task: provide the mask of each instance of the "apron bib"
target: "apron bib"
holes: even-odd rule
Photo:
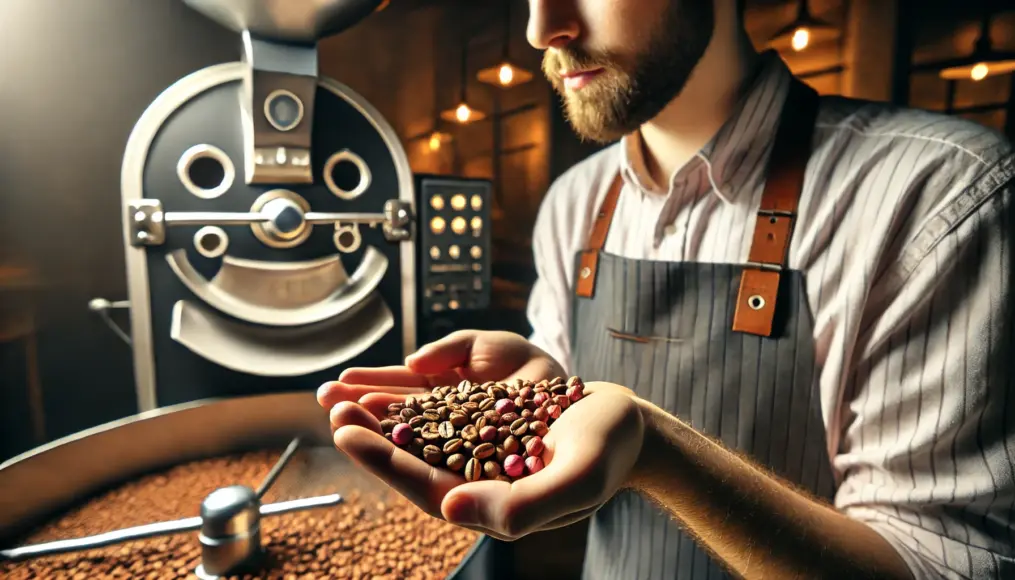
[[[650,261],[623,258],[602,251],[622,183],[616,178],[595,220],[587,248],[578,254],[571,340],[575,374],[588,381],[602,380],[623,385],[705,434],[744,453],[787,480],[830,502],[835,486],[817,389],[812,320],[806,299],[803,274],[784,268],[819,103],[816,92],[795,79],[785,104],[772,153],[748,262],[744,265]],[[620,492],[591,518],[583,578],[628,580],[679,579],[706,580],[729,577],[669,516],[634,492]]]

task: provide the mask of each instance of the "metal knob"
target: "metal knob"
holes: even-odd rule
[[[202,564],[196,572],[201,578],[214,578],[252,568],[256,565],[261,554],[260,533],[260,502],[255,492],[246,486],[236,485],[219,489],[208,495],[202,503],[200,510],[202,522],[199,538],[202,550]]]
[[[264,228],[284,239],[289,239],[297,237],[306,225],[304,214],[301,207],[290,199],[280,198],[269,201],[265,204],[262,211],[269,219]]]

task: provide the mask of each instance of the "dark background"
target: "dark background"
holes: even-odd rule
[[[186,7],[181,0],[1,0],[0,15],[0,460],[51,439],[136,412],[130,350],[86,306],[91,298],[126,299],[124,252],[121,242],[119,175],[126,138],[148,104],[174,81],[205,66],[239,59],[239,37]],[[523,311],[533,275],[528,239],[538,206],[551,179],[595,149],[572,138],[550,90],[538,73],[540,55],[525,43],[526,2],[513,2],[508,36],[512,60],[537,74],[534,82],[502,92],[474,81],[475,70],[497,63],[503,50],[505,4],[498,1],[394,1],[384,10],[320,47],[321,72],[349,85],[373,103],[401,135],[415,171],[488,178],[494,181],[494,307],[516,314],[504,324],[526,333]],[[931,72],[910,73],[909,66],[965,54],[977,36],[980,2],[896,2],[888,0],[828,0],[812,2],[813,12],[843,27],[841,40],[785,57],[793,69],[821,92],[885,100],[960,114],[1012,135],[1012,75],[950,85]],[[501,112],[494,120],[456,129],[434,123],[437,111],[457,105],[463,32],[467,29],[468,101],[486,112]],[[794,17],[796,3],[788,0],[748,0],[748,29],[759,44]],[[998,15],[992,31],[996,46],[1015,47],[1015,11]],[[437,152],[427,148],[427,136],[435,127],[453,133],[454,141]],[[32,413],[44,420],[44,431],[33,432]],[[126,313],[113,312],[115,321],[127,328]],[[32,406],[32,391],[41,394],[41,405]]]

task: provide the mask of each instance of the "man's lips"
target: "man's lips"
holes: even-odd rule
[[[581,89],[589,83],[596,77],[604,72],[604,68],[597,68],[579,71],[564,72],[560,74],[565,89],[573,91]]]

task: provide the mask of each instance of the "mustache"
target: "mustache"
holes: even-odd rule
[[[614,66],[614,60],[612,56],[606,53],[591,51],[578,46],[555,49],[549,49],[544,52],[542,64],[542,69],[547,78],[554,80],[559,80],[561,71],[568,71],[598,68],[610,68]]]

